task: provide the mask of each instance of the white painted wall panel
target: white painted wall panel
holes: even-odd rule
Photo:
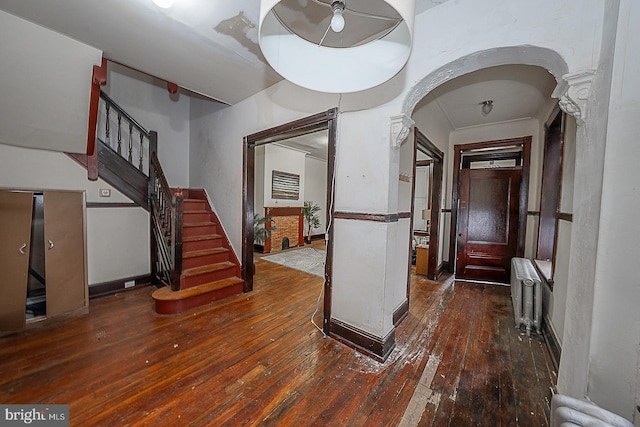
[[[79,153],[86,153],[89,104],[93,65],[101,65],[102,52],[92,47],[9,14],[0,11],[0,90],[2,94],[0,102],[0,143],[18,146]]]

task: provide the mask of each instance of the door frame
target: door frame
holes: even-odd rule
[[[429,248],[428,273],[427,278],[434,281],[442,272],[437,263],[439,251],[439,228],[441,208],[441,201],[443,178],[444,153],[430,141],[416,126],[413,131],[415,136],[414,151],[413,178],[411,196],[411,220],[410,227],[411,233],[410,240],[410,246],[413,239],[413,224],[415,189],[415,180],[417,161],[417,151],[419,150],[428,155],[432,158],[430,180],[431,192],[431,213],[429,239]],[[409,295],[409,291],[410,279],[408,283],[407,298]],[[409,262],[411,266],[411,256]]]
[[[244,292],[253,291],[254,262],[254,206],[255,180],[255,147],[279,141],[324,130],[328,130],[327,189],[327,201],[326,234],[328,238],[326,245],[326,256],[324,280],[324,311],[323,330],[325,334],[329,334],[331,312],[332,280],[333,238],[332,220],[334,217],[334,202],[335,184],[334,175],[336,146],[338,108],[333,108],[326,111],[248,135],[243,138],[243,191],[242,210],[243,214],[242,227],[243,240],[242,247],[242,277],[245,283]]]
[[[454,145],[452,189],[451,219],[449,249],[449,266],[451,274],[456,271],[456,264],[458,225],[459,188],[460,182],[459,176],[464,152],[483,149],[497,149],[506,148],[512,146],[517,147],[521,147],[522,153],[522,172],[520,188],[518,223],[518,239],[516,256],[520,257],[524,256],[525,245],[526,241],[526,228],[529,184],[531,149],[532,136],[524,136],[522,137],[514,138]]]

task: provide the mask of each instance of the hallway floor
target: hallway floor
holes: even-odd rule
[[[323,283],[321,278],[257,259],[254,291],[195,309],[181,316],[161,316],[154,313],[150,287],[92,300],[89,315],[41,324],[23,332],[0,338],[0,403],[31,403],[70,404],[71,426],[171,425],[216,426],[260,425],[379,426],[410,425],[433,426],[548,426],[548,408],[555,375],[541,337],[529,337],[515,329],[508,287],[455,283],[440,283],[413,276],[409,316],[396,329],[396,348],[385,363],[377,362],[332,339],[326,338],[310,321]],[[314,319],[321,326],[320,313]]]

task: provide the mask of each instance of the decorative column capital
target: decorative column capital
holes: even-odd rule
[[[406,139],[411,129],[415,123],[410,117],[405,114],[395,116],[391,117],[390,124],[390,132],[391,144],[394,149],[399,149]]]
[[[586,108],[589,95],[590,88],[595,74],[595,70],[587,70],[563,75],[561,80],[556,87],[552,95],[555,98],[559,98],[559,105],[562,110],[568,114],[574,116],[578,125],[584,124],[587,114]]]

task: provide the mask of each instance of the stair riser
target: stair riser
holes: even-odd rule
[[[232,277],[235,275],[235,266],[231,266],[231,267],[215,271],[191,276],[187,277],[181,277],[180,284],[180,289],[185,289],[206,283],[224,279]]]
[[[202,226],[197,226],[183,227],[183,237],[199,236],[209,234],[217,234],[217,225],[204,225]]]
[[[214,290],[210,292],[175,301],[156,301],[156,312],[160,314],[177,314],[182,313],[190,309],[200,306],[235,295],[241,294],[243,291],[243,284],[241,283],[236,285]]]
[[[189,212],[191,213],[184,213],[183,216],[183,223],[186,224],[203,222],[207,222],[211,221],[211,214],[208,212],[201,212],[193,213]]]
[[[214,239],[202,240],[197,241],[187,242],[183,242],[183,253],[186,252],[205,249],[210,249],[217,248],[222,246],[222,238],[218,238]]]
[[[229,261],[229,252],[224,252],[224,253],[204,255],[202,256],[187,258],[183,258],[183,270],[195,267],[204,266],[204,265],[213,264],[221,262]]]
[[[185,200],[183,203],[183,210],[186,211],[207,211],[208,203],[205,201],[198,201],[188,200],[190,201]]]

